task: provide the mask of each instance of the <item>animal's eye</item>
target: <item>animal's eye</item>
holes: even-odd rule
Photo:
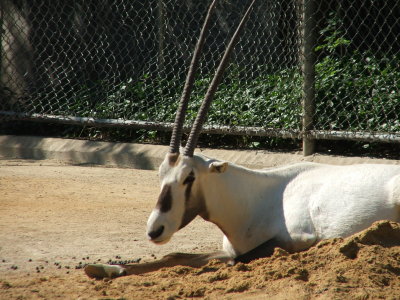
[[[193,172],[191,172],[186,178],[183,183],[185,185],[191,183],[195,180],[195,177]]]

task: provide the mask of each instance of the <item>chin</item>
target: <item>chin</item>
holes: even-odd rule
[[[162,245],[168,243],[170,241],[171,237],[167,237],[169,238],[166,238],[162,240],[152,240],[150,241],[157,245]]]

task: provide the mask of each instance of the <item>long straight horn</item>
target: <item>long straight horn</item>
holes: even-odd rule
[[[238,40],[240,34],[248,18],[252,8],[256,0],[253,0],[249,6],[247,10],[239,24],[226,49],[222,59],[219,65],[211,83],[207,91],[204,99],[198,113],[193,126],[191,130],[187,144],[184,151],[184,155],[187,156],[192,157],[203,125],[205,121],[207,113],[213,99],[218,86],[221,80],[227,65],[234,46]]]
[[[193,86],[195,73],[198,67],[202,48],[203,48],[205,38],[205,34],[209,27],[209,22],[211,14],[214,8],[215,8],[216,0],[213,0],[209,7],[203,26],[201,30],[200,35],[195,48],[188,72],[178,108],[176,115],[175,121],[171,138],[170,145],[170,153],[174,153],[178,154],[181,140],[186,111],[187,109],[188,103]]]

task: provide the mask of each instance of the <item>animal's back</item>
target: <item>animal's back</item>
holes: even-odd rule
[[[386,219],[400,221],[400,166],[394,165],[366,165],[335,166],[320,165],[300,173],[288,184],[283,196],[283,207],[288,238],[294,249],[299,248],[307,248],[319,240],[336,237],[345,237],[362,230],[371,225],[374,221]]]

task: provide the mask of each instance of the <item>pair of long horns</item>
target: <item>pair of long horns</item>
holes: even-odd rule
[[[183,154],[188,157],[192,157],[203,125],[208,111],[224,72],[227,66],[231,54],[236,43],[253,6],[256,0],[252,0],[252,1],[239,24],[228,45],[207,91],[192,128]],[[170,143],[170,153],[179,153],[179,149],[187,107],[194,82],[194,77],[199,64],[199,61],[205,38],[205,34],[209,27],[209,22],[211,14],[215,7],[217,0],[213,0],[209,8],[195,48],[194,52],[185,83],[176,116]]]

